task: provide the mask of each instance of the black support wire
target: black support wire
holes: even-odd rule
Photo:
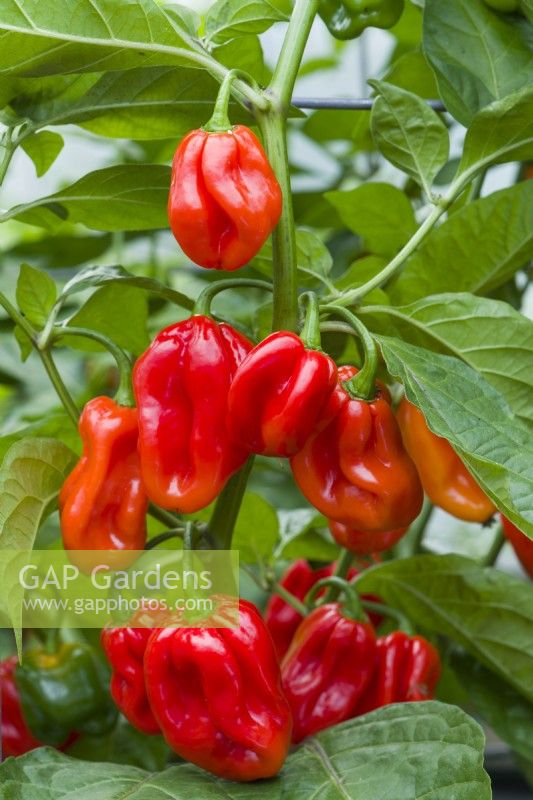
[[[347,110],[356,110],[371,111],[375,99],[353,98],[355,99],[341,98],[335,98],[331,99],[325,98],[306,98],[294,97],[292,100],[292,105],[300,109]],[[442,101],[432,99],[426,101],[428,105],[436,111],[445,113],[446,109]]]

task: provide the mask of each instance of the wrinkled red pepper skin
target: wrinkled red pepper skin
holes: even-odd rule
[[[168,214],[170,226],[176,239],[188,257],[197,264],[206,268],[232,271],[245,265],[257,254],[279,220],[282,208],[281,190],[259,140],[247,127],[239,125],[226,132],[212,133],[199,129],[188,134],[178,147],[173,161],[171,185],[168,202]]]
[[[44,745],[34,737],[24,719],[22,712],[19,692],[15,682],[15,671],[18,664],[18,658],[14,656],[0,662],[0,700],[1,716],[0,735],[2,756],[5,758],[11,756],[16,757],[37,748]]]
[[[248,452],[231,441],[227,428],[227,398],[231,382],[237,368],[252,346],[248,340],[227,324],[218,324],[207,316],[195,315],[182,322],[169,326],[158,334],[148,349],[136,362],[133,373],[133,384],[139,412],[139,449],[143,479],[149,498],[159,506],[185,513],[193,513],[210,504],[217,496],[230,476],[244,464]]]
[[[390,397],[384,386],[378,384],[376,397],[371,401],[352,399],[342,387],[342,383],[357,373],[355,367],[340,367],[339,372],[340,383],[337,391],[342,402],[340,409],[330,424],[322,431],[310,437],[301,451],[291,459],[292,471],[297,484],[308,501],[327,517],[357,530],[372,532],[386,532],[408,526],[418,515],[422,507],[423,493],[416,469],[404,447],[399,429],[390,404]]]
[[[330,357],[320,351],[307,349],[297,335],[283,330],[270,335],[250,352],[238,369],[231,386],[228,402],[230,431],[235,439],[252,452],[265,455],[285,457],[293,455],[302,447],[311,434],[325,427],[337,410],[336,396],[337,376],[337,367]]]
[[[155,632],[149,640],[144,662],[146,679],[151,707],[169,746],[182,757],[218,776],[234,781],[250,781],[275,775],[284,763],[290,744],[292,723],[290,709],[281,689],[281,678],[272,640],[257,608],[246,600],[239,600],[239,626],[234,628],[168,628]],[[222,598],[215,613],[223,618],[229,613]]]
[[[303,618],[301,614],[277,594],[272,593],[265,610],[265,621],[274,642],[278,657],[281,661],[288,650],[297,629]],[[335,573],[336,562],[314,570],[305,559],[299,559],[291,565],[280,579],[279,583],[298,599],[303,601],[307,594],[318,581],[324,578],[330,577]],[[379,625],[382,619],[379,615],[369,614],[370,618],[375,626]],[[358,575],[358,570],[352,567],[348,572],[347,579],[351,580]],[[370,600],[379,601],[377,597],[364,595],[363,597]],[[316,596],[320,597],[326,590],[325,589]]]
[[[293,742],[298,743],[304,738],[352,717],[371,680],[374,667],[376,643],[374,630],[370,624],[356,621],[343,616],[339,604],[331,603],[318,607],[305,618],[297,629],[289,649],[282,662],[283,689],[293,712]]]
[[[79,421],[79,430],[83,447],[82,456],[62,487],[59,499],[61,530],[65,549],[70,551],[99,550],[134,551],[143,550],[146,539],[146,514],[148,500],[142,483],[139,457],[137,452],[138,434],[137,409],[118,405],[112,399],[102,396],[90,400],[84,408]],[[91,567],[86,557],[79,568],[86,570]],[[129,563],[127,557],[120,564],[125,567]]]
[[[377,639],[375,670],[372,682],[357,711],[358,715],[392,703],[421,701],[433,699],[441,673],[441,665],[439,653],[432,644],[420,636],[409,637],[405,632],[397,631]]]
[[[496,510],[492,502],[484,493],[447,440],[434,434],[429,428],[421,410],[404,398],[400,403],[397,410],[397,416],[405,446],[416,465],[424,490],[433,503],[459,519],[472,522],[486,522]]]
[[[342,547],[357,555],[367,555],[384,551],[389,549],[397,543],[406,533],[407,527],[384,532],[374,532],[362,531],[354,529],[341,523],[330,520],[329,527],[332,535],[336,542]]]
[[[502,515],[500,515],[503,527],[503,531],[506,538],[511,544],[519,560],[524,568],[531,578],[533,578],[533,541],[515,526],[515,525]]]

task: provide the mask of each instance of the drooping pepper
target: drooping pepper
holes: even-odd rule
[[[342,401],[339,412],[325,429],[309,438],[301,451],[291,459],[292,471],[297,484],[309,502],[330,519],[361,531],[385,532],[408,526],[420,512],[423,500],[422,488],[414,465],[404,448],[399,429],[390,404],[390,397],[385,387],[378,383],[375,398],[369,401],[351,398],[342,384],[358,373],[355,367],[344,366],[339,369],[340,384],[337,390]]]
[[[391,703],[421,701],[433,699],[441,672],[440,654],[429,641],[420,636],[410,637],[402,631],[396,631],[386,636],[378,638],[376,650],[376,665],[372,681],[357,709],[357,716]]]
[[[274,642],[279,660],[283,658],[289,648],[295,633],[303,618],[301,614],[274,591],[269,600],[265,612],[265,621]],[[314,570],[305,559],[299,559],[289,567],[279,581],[280,585],[286,589],[299,600],[303,601],[307,594],[317,582],[334,574],[336,566],[335,562]],[[358,576],[358,570],[353,567],[348,572],[346,579],[350,580]],[[374,625],[378,625],[381,621],[381,616],[369,614]],[[367,599],[377,601],[380,599],[373,596],[362,596]]]
[[[108,678],[106,665],[90,646],[79,643],[75,644],[63,644],[53,653],[38,649],[25,652],[23,662],[15,668],[15,677],[20,693],[24,717],[35,736],[48,744],[58,745],[64,742],[72,732],[90,735],[100,735],[110,730],[116,722],[117,713],[107,690]]]
[[[149,641],[144,660],[147,688],[152,709],[167,742],[180,756],[223,778],[240,781],[249,781],[273,776],[280,770],[288,751],[291,734],[291,713],[281,688],[281,678],[272,640],[257,608],[246,600],[239,600],[238,627],[202,628],[166,628],[154,633]],[[223,617],[235,614],[221,597],[214,615]]]
[[[213,132],[202,129],[195,130],[188,134],[179,146],[174,157],[168,207],[169,224],[175,237],[187,256],[198,265],[209,269],[234,270],[244,266],[256,255],[276,225],[281,215],[282,199],[280,187],[259,141],[249,128],[239,125],[219,132]]]
[[[31,732],[23,716],[19,691],[15,681],[15,670],[18,664],[18,658],[14,656],[0,662],[0,740],[1,746],[0,750],[3,757],[17,757],[36,748],[43,746],[43,742],[39,741]]]
[[[533,578],[533,541],[515,526],[515,525],[502,515],[500,515],[504,534],[506,538],[511,544],[519,560],[524,568],[531,578]]]
[[[251,351],[237,370],[230,389],[228,401],[230,431],[235,439],[252,452],[272,456],[293,456],[304,444],[311,434],[325,427],[335,413],[338,405],[336,401],[337,367],[331,358],[318,350],[308,349],[297,335],[284,331],[278,331],[269,336]]]
[[[148,496],[160,506],[186,513],[192,513],[206,506],[215,499],[230,476],[245,463],[247,452],[231,440],[227,427],[227,398],[231,382],[238,366],[252,347],[251,343],[229,325],[217,323],[207,316],[195,315],[188,319],[168,327],[158,334],[146,352],[138,359],[133,372],[134,389],[139,412],[139,449],[143,479]]]
[[[472,522],[486,522],[495,511],[495,507],[490,499],[483,492],[447,440],[434,434],[429,428],[421,411],[414,405],[404,398],[398,406],[397,416],[405,446],[416,465],[424,490],[433,503],[459,519]]]
[[[114,400],[104,396],[94,398],[86,404],[79,421],[79,429],[83,447],[82,456],[62,487],[59,499],[61,528],[64,546],[69,551],[105,550],[132,551],[143,549],[146,539],[146,523],[147,499],[141,479],[140,463],[137,451],[138,433],[137,409],[116,404]],[[85,555],[79,568],[86,570],[90,566]],[[127,567],[127,561],[121,564]]]
[[[113,671],[110,684],[111,695],[118,708],[133,726],[144,733],[151,734],[160,733],[160,729],[151,709],[147,693],[143,664],[147,643],[155,628],[158,615],[145,611],[135,612],[127,627],[115,628],[105,628],[101,635],[101,644]]]
[[[395,25],[399,20],[404,8],[404,0],[321,0],[319,13],[331,34],[336,38],[342,40],[347,40],[356,38],[368,27],[387,29]]]
[[[374,667],[376,643],[374,630],[370,624],[344,616],[338,603],[329,603],[318,607],[303,620],[297,629],[289,649],[282,663],[283,688],[293,713],[293,742],[297,743],[306,737],[352,717],[358,704],[371,681]]]
[[[367,555],[373,553],[377,553],[389,549],[401,539],[407,531],[407,527],[397,529],[384,532],[372,532],[357,530],[341,523],[330,520],[329,527],[333,537],[338,544],[353,553],[359,555]]]

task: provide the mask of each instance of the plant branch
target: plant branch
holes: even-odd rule
[[[209,532],[218,545],[219,549],[230,549],[232,537],[249,476],[253,463],[253,456],[251,456],[243,467],[231,477],[217,499],[208,527]]]

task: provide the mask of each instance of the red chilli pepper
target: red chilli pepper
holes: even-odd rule
[[[515,525],[502,515],[500,515],[503,527],[503,531],[506,538],[511,544],[519,560],[524,568],[531,578],[533,578],[533,541],[515,526]]]
[[[191,513],[203,508],[215,499],[230,476],[243,465],[248,455],[245,450],[231,441],[227,428],[227,399],[230,385],[237,368],[252,346],[248,340],[227,324],[218,324],[207,316],[195,315],[160,332],[134,366],[133,381],[139,413],[139,448],[143,478],[148,496],[157,505],[184,513]]]
[[[0,732],[1,750],[4,757],[16,757],[44,745],[34,737],[23,717],[19,692],[15,682],[15,670],[18,664],[18,658],[14,656],[0,662],[0,706],[1,712],[0,723]]]
[[[286,457],[295,454],[303,446],[310,435],[324,428],[338,410],[338,402],[335,390],[337,385],[337,368],[332,358],[317,350],[307,349],[297,335],[283,330],[270,335],[250,352],[237,371],[230,390],[228,402],[230,430],[235,440],[252,452],[272,456]]]
[[[208,132],[201,129],[190,132],[178,147],[173,161],[171,186],[168,203],[169,222],[174,236],[186,254],[196,263],[205,268],[227,270],[235,270],[249,262],[258,252],[278,222],[282,208],[281,190],[259,140],[246,126],[238,125],[225,132]]]
[[[397,543],[405,534],[408,528],[406,527],[384,532],[372,532],[356,530],[339,522],[329,520],[329,527],[332,535],[336,542],[342,547],[357,555],[367,555],[384,551],[389,549]]]
[[[332,603],[318,607],[305,618],[298,628],[282,664],[283,688],[292,710],[294,721],[293,742],[297,743],[306,737],[352,717],[370,683],[374,669],[376,643],[374,630],[370,624],[344,617],[338,603]]]

